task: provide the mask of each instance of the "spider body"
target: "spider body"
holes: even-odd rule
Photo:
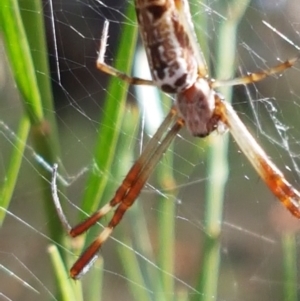
[[[175,93],[176,97],[175,104],[180,116],[183,118],[188,129],[193,136],[205,137],[218,127],[219,118],[214,114],[215,102],[215,93],[208,82],[199,71],[199,61],[198,57],[199,49],[195,38],[193,24],[190,17],[190,11],[187,1],[179,0],[174,1],[170,0],[135,0],[137,18],[141,35],[146,52],[154,84],[166,93]]]

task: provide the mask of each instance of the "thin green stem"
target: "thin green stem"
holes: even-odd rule
[[[283,257],[284,283],[283,300],[288,301],[294,301],[298,300],[297,295],[298,295],[297,266],[297,245],[294,233],[289,234],[287,233],[282,235],[282,241]]]
[[[23,106],[29,118],[31,125],[31,131],[35,152],[50,164],[56,161],[58,154],[58,142],[56,126],[53,115],[53,102],[51,90],[48,62],[47,50],[45,40],[44,24],[41,1],[39,0],[22,1],[12,0],[3,0],[0,6],[0,25],[10,66],[19,92],[22,97]],[[39,165],[40,178],[42,182],[44,198],[46,210],[45,211],[48,216],[48,224],[51,235],[51,237],[57,241],[61,241],[62,233],[60,225],[52,218],[55,212],[52,200],[49,182],[51,175],[41,167]]]
[[[55,245],[51,245],[48,250],[52,264],[54,268],[54,273],[56,277],[56,282],[59,287],[60,296],[60,300],[65,301],[82,301],[82,294],[75,294],[76,290],[74,288],[74,282],[71,281],[73,280],[69,277],[69,273],[66,270],[62,259],[60,255],[56,246]]]
[[[14,147],[11,155],[9,161],[8,167],[6,170],[5,180],[2,187],[0,189],[0,205],[4,210],[0,210],[0,227],[4,220],[5,214],[10,202],[16,183],[22,161],[24,151],[29,133],[30,128],[30,124],[29,120],[27,116],[23,116],[19,124],[19,128],[16,134],[17,139],[14,142]]]
[[[228,175],[228,164],[227,160],[228,144],[228,136],[221,136],[213,135],[210,139],[210,143],[208,151],[208,175],[209,179],[206,194],[205,227],[206,238],[204,244],[204,250],[202,262],[202,269],[198,289],[201,293],[201,300],[208,300],[217,299],[220,255],[220,237],[222,218],[224,194],[225,187]],[[216,62],[216,78],[225,79],[234,77],[235,67],[236,41],[238,25],[249,3],[249,0],[244,1],[231,1],[226,8],[224,21],[220,24],[218,35],[218,42]],[[230,86],[220,90],[226,100],[230,102],[232,97],[232,90]]]
[[[168,196],[161,196],[158,200],[159,204],[158,229],[159,246],[158,257],[158,265],[162,271],[160,277],[161,285],[165,294],[165,300],[170,301],[174,299],[174,295],[169,293],[174,291],[175,287],[174,278],[169,275],[174,275],[175,261],[175,222],[176,204],[175,199],[178,191],[175,189],[176,185],[176,181],[173,174],[173,145],[171,145],[162,159],[157,171],[157,181],[158,181],[160,190]],[[164,104],[169,103],[168,107],[171,106],[169,99],[164,95],[161,97],[165,99],[161,100]]]
[[[100,200],[104,203],[108,200],[102,200],[103,194],[108,181],[108,177],[111,165],[115,157],[116,146],[121,129],[122,117],[124,114],[124,110],[127,97],[128,88],[128,84],[122,82],[117,78],[111,77],[104,102],[104,107],[95,149],[94,162],[97,167],[98,172],[91,172],[87,181],[86,189],[83,197],[82,208],[85,212],[90,213],[95,211],[99,208]],[[123,27],[117,54],[114,59],[116,63],[115,68],[129,74],[131,70],[136,42],[137,34],[137,28],[133,25],[124,24]],[[134,7],[129,3],[126,14],[128,20],[133,20],[135,14]],[[103,173],[99,175],[99,171],[103,171]]]

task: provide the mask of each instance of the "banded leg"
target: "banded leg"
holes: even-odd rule
[[[133,166],[118,189],[113,199],[84,221],[72,228],[68,222],[66,217],[63,211],[58,197],[56,184],[57,172],[57,164],[53,168],[53,172],[51,185],[52,189],[52,195],[59,218],[70,236],[75,237],[86,231],[111,210],[115,207],[117,207],[116,211],[107,227],[102,232],[94,242],[89,246],[75,263],[71,269],[70,274],[72,278],[77,279],[86,273],[97,257],[99,249],[109,236],[114,228],[119,223],[127,209],[133,204],[150,175],[164,153],[184,123],[181,119],[176,119],[175,123],[170,131],[162,138],[167,129],[177,115],[176,109],[172,108],[160,127],[147,145],[140,157]]]
[[[254,168],[262,179],[267,185],[271,191],[291,213],[291,214],[300,219],[300,192],[293,187],[286,179],[283,174],[276,165],[272,162],[264,151],[247,129],[236,113],[231,105],[227,101],[216,100],[216,112],[220,117],[221,121],[227,126],[239,147],[246,156]]]
[[[242,76],[242,77],[230,80],[220,80],[212,81],[212,88],[216,88],[226,86],[244,85],[246,84],[258,82],[262,80],[271,75],[283,72],[287,69],[291,68],[293,66],[298,62],[300,58],[300,53],[299,55],[282,63],[278,64],[278,65],[266,70],[259,72],[249,73],[248,75]]]
[[[184,125],[184,121],[181,119],[177,119],[175,123],[171,129],[155,150],[143,167],[140,173],[136,175],[132,179],[129,187],[128,187],[124,196],[117,206],[114,214],[108,225],[103,230],[100,234],[82,254],[78,260],[74,264],[70,270],[70,276],[75,279],[82,277],[89,269],[98,256],[98,253],[101,247],[111,234],[113,230],[120,222],[126,211],[130,208],[137,198],[153,170],[156,166],[164,153],[179,131]],[[120,187],[121,191],[124,183],[124,181]],[[119,188],[117,192],[118,194]]]

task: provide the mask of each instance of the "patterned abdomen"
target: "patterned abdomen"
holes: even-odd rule
[[[176,7],[176,3],[182,5],[182,0],[135,0],[137,17],[140,28],[141,35],[144,43],[153,80],[157,86],[167,93],[179,93],[190,87],[197,80],[197,63],[195,55],[192,48],[191,43],[180,18],[180,14]]]

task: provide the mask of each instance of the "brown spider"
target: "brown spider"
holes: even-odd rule
[[[105,22],[101,40],[101,44],[97,64],[98,69],[110,75],[115,76],[133,85],[151,85],[156,86],[165,92],[175,94],[175,103],[159,128],[129,172],[111,200],[87,219],[74,227],[70,226],[63,212],[57,193],[56,181],[57,175],[57,165],[53,166],[52,192],[54,201],[59,217],[67,231],[73,238],[86,231],[111,210],[115,207],[115,213],[110,221],[100,234],[82,254],[70,270],[71,277],[77,279],[86,273],[98,256],[99,249],[119,223],[127,210],[135,201],[151,173],[172,141],[185,124],[192,135],[202,137],[209,135],[214,130],[225,127],[229,129],[241,149],[263,180],[273,193],[294,216],[300,218],[300,193],[287,181],[282,173],[268,157],[264,151],[251,135],[230,104],[225,101],[214,89],[221,86],[246,84],[260,81],[270,75],[281,72],[294,65],[299,59],[299,55],[263,72],[252,73],[242,77],[228,81],[216,81],[209,79],[205,61],[198,46],[192,22],[187,0],[135,0],[136,12],[140,31],[147,55],[153,80],[146,80],[129,76],[104,63],[104,57],[107,41],[108,21]]]

